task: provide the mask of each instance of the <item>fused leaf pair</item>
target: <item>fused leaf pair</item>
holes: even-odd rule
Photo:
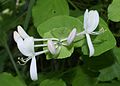
[[[65,45],[68,46],[72,43],[76,36],[77,32],[76,28],[74,28],[70,33],[68,37],[64,39],[60,40],[59,40],[57,44],[59,44],[61,43],[61,45]],[[55,44],[52,40],[48,40],[48,44],[47,42],[48,46],[48,48],[52,55],[53,54],[54,55],[59,53],[60,49],[59,48],[57,52],[57,50]],[[67,44],[62,43],[63,41],[67,41]],[[57,48],[60,46],[58,45],[57,45],[58,47]]]

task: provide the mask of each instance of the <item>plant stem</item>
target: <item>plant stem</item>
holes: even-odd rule
[[[75,9],[79,9],[78,8],[76,5],[75,6],[71,0],[67,0]]]
[[[35,0],[30,0],[27,13],[26,18],[24,24],[24,29],[27,30],[30,19],[31,15],[32,11],[31,13],[32,9],[32,8],[34,4]]]
[[[21,81],[25,84],[24,80],[23,80],[19,71],[14,60],[9,48],[7,43],[5,43],[5,45],[6,51],[7,51],[11,61],[13,65],[18,76]]]

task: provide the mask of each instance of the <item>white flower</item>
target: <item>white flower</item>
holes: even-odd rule
[[[73,41],[76,36],[77,31],[75,27],[70,33],[67,39],[67,40],[68,45],[70,45]]]
[[[30,75],[32,80],[37,80],[38,79],[37,74],[36,60],[35,57],[34,45],[34,41],[33,37],[28,36],[24,30],[23,31],[22,27],[18,26],[18,32],[14,31],[14,39],[17,44],[18,48],[23,55],[28,56],[28,58],[27,59],[23,59],[22,57],[21,61],[25,63],[31,59],[32,59],[30,66]]]
[[[97,27],[99,23],[99,15],[97,11],[96,10],[92,10],[88,12],[88,10],[87,8],[84,14],[84,31],[77,34],[77,36],[84,34],[86,35],[88,47],[89,49],[89,57],[90,57],[94,55],[94,47],[91,40],[90,35],[90,34],[93,35],[98,35],[104,32],[104,31],[103,27],[102,29],[99,29],[101,30],[97,32],[93,32]]]
[[[94,55],[94,48],[89,34],[92,34],[93,32],[97,27],[99,22],[99,15],[97,11],[95,10],[96,11],[92,10],[88,12],[88,10],[86,10],[84,16],[84,32],[86,36],[89,49],[89,55],[90,57]]]
[[[55,55],[56,53],[56,49],[54,43],[51,39],[49,39],[47,45],[48,43],[48,48],[51,54]]]

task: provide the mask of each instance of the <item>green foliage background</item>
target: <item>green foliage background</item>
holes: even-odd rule
[[[120,0],[0,0],[0,86],[120,86],[120,8]],[[89,58],[88,51],[88,46],[86,46],[86,40],[84,36],[76,38],[73,44],[70,49],[63,47],[58,58],[50,58],[50,54],[44,54],[37,57],[37,64],[38,70],[39,80],[35,81],[31,81],[29,74],[29,68],[30,62],[23,66],[17,63],[18,57],[24,57],[17,48],[16,44],[13,39],[13,31],[15,31],[17,26],[19,25],[23,26],[26,32],[30,35],[39,38],[54,37],[58,37],[65,38],[73,28],[76,27],[78,32],[83,31],[83,16],[86,9],[93,10],[98,10],[100,17],[100,22],[98,27],[96,31],[100,30],[102,27],[106,30],[103,34],[96,36],[91,36],[95,49],[95,53],[93,57]],[[37,50],[43,50],[41,48]],[[61,37],[61,33],[63,34]]]

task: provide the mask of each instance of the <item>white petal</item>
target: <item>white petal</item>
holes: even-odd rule
[[[19,38],[21,38],[19,34],[15,31],[13,33],[13,37],[16,43],[18,42]]]
[[[48,44],[47,42],[48,46],[48,48],[51,54],[54,54],[52,55],[56,54],[56,49],[54,44],[52,40],[48,40]]]
[[[87,25],[88,17],[88,10],[87,8],[84,14],[84,29],[87,29]]]
[[[35,81],[36,80],[38,80],[37,71],[36,58],[34,57],[33,56],[31,61],[30,68],[30,75],[31,79]]]
[[[30,36],[24,31],[24,29],[20,26],[17,27],[18,31],[18,32],[23,39],[27,38],[28,37]]]
[[[24,45],[28,53],[29,51],[30,55],[29,53],[30,56],[34,55],[34,41],[33,37],[29,37],[24,40]]]
[[[19,34],[15,31],[14,32],[14,39],[17,44],[18,48],[23,55],[28,56],[28,53],[24,45],[23,39],[21,38]]]
[[[31,42],[26,39],[24,42],[23,40],[19,35],[18,33],[14,32],[14,40],[16,41],[18,48],[22,54],[26,56],[30,56],[33,55],[34,48],[34,44],[32,42],[30,43]],[[27,45],[27,46],[26,47],[26,45]],[[32,49],[32,47],[33,47],[33,48]]]
[[[21,40],[18,40],[17,44],[18,48],[23,55],[27,56],[31,56],[31,51],[30,53],[24,44],[23,39],[19,39]]]
[[[94,48],[89,34],[86,34],[87,41],[89,49],[89,57],[93,56],[94,54]]]
[[[89,12],[87,23],[87,32],[90,33],[94,31],[97,27],[99,22],[99,15],[97,11],[95,10],[94,12],[93,10]]]
[[[76,35],[76,28],[74,28],[70,33],[67,39],[68,46],[69,45],[70,45],[74,39]]]

